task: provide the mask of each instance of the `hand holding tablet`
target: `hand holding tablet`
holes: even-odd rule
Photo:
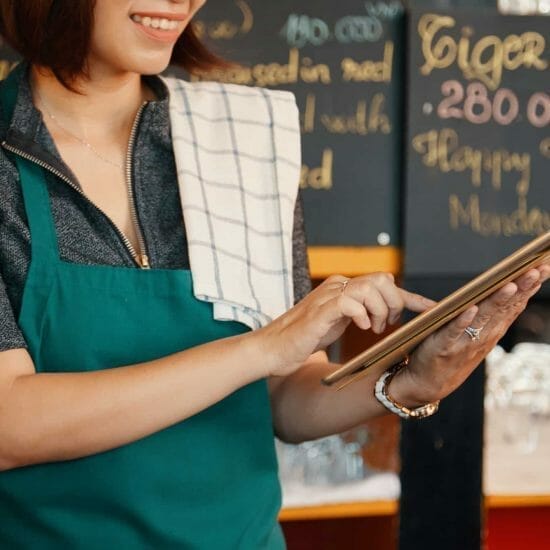
[[[479,338],[484,344],[478,347],[471,362],[479,355],[479,363],[490,349],[485,350],[495,338],[498,339],[507,322],[511,323],[525,305],[527,299],[538,290],[535,274],[528,274],[534,268],[550,264],[550,230],[530,242],[456,291],[391,334],[348,361],[340,368],[323,379],[325,385],[335,385],[339,388],[359,379],[372,367],[387,368],[400,361],[426,340],[423,351],[428,347],[435,353],[446,354],[451,352],[447,348],[452,347],[453,339],[464,336],[464,330],[469,335],[473,343],[477,343]],[[490,334],[486,326],[493,317],[498,320],[499,327],[494,327]],[[448,330],[439,335],[434,334],[439,329],[454,320],[454,325],[449,325]],[[469,322],[466,311],[476,304],[480,304],[479,313],[471,309]],[[514,280],[518,281],[519,289],[507,284]],[[409,375],[415,370],[412,365],[408,370]],[[442,348],[436,352],[433,347],[438,345]],[[427,339],[430,335],[434,336],[428,343]]]

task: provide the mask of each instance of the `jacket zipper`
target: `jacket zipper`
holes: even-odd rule
[[[147,251],[143,234],[138,218],[135,202],[132,184],[132,165],[133,149],[138,125],[143,109],[148,102],[143,102],[139,108],[134,121],[131,131],[128,146],[126,160],[126,177],[130,206],[131,215],[134,225],[140,249],[139,262],[141,267],[148,270],[150,267]],[[134,249],[129,241],[124,237],[130,246],[132,251],[136,254]]]
[[[133,149],[137,127],[143,109],[147,102],[144,102],[139,109],[133,124],[130,136],[126,160],[126,180],[130,201],[131,216],[135,227],[138,240],[141,249],[139,255],[130,241],[105,212],[85,195],[81,189],[69,178],[64,174],[42,160],[8,144],[5,140],[1,142],[1,146],[10,151],[32,162],[49,171],[64,181],[74,189],[90,204],[102,213],[117,233],[131,255],[136,265],[144,269],[149,269],[150,266],[143,236],[137,217],[131,178],[131,164]]]

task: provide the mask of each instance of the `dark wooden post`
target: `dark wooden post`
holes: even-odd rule
[[[482,539],[482,469],[484,369],[481,365],[458,391],[442,401],[439,412],[430,418],[419,421],[402,421],[401,449],[402,463],[401,475],[402,493],[400,512],[399,550],[476,550],[480,548]],[[459,283],[445,280],[434,281],[426,280],[405,281],[406,288],[437,299],[456,288]]]

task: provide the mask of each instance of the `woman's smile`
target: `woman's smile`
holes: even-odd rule
[[[150,13],[135,13],[130,16],[130,18],[144,34],[153,39],[158,41],[169,42],[175,42],[181,33],[183,27],[182,22],[187,18],[187,14],[172,14]]]

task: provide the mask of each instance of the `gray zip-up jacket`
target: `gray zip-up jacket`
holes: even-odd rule
[[[112,221],[89,200],[70,185],[64,177],[80,188],[76,177],[62,159],[38,109],[33,105],[28,69],[20,80],[17,101],[11,122],[6,124],[0,107],[0,239],[0,351],[28,346],[17,323],[23,291],[30,261],[30,236],[18,174],[10,149],[15,148],[47,165],[46,177],[61,259],[77,263],[139,267]],[[178,269],[190,269],[174,157],[172,148],[168,104],[168,91],[159,76],[144,76],[145,81],[155,92],[157,99],[147,103],[142,112],[137,129],[132,155],[133,164],[132,181],[137,218],[144,237],[146,250],[151,268]],[[295,304],[312,289],[308,263],[301,200],[299,195],[295,209],[293,239],[293,272]]]

